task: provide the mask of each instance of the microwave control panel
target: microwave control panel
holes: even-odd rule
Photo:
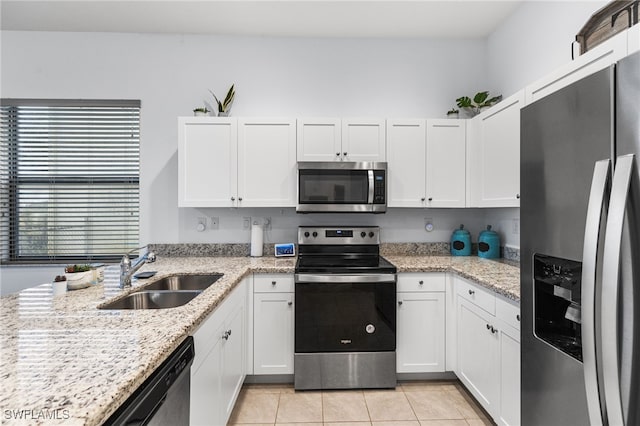
[[[374,197],[373,202],[376,204],[383,204],[387,201],[385,199],[386,189],[386,185],[385,170],[374,170]]]

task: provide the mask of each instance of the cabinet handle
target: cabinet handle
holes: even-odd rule
[[[498,332],[498,330],[491,325],[490,324],[486,324],[487,329],[491,331],[492,334],[494,334]]]
[[[277,282],[276,281],[272,281],[271,283],[274,287],[275,286]]]
[[[475,291],[473,290],[468,290],[468,294],[470,295],[474,295],[475,293]]]
[[[520,316],[518,313],[516,316],[517,321],[520,322]]]
[[[231,199],[231,201],[235,201],[235,197],[232,196]]]
[[[520,194],[516,194],[516,199],[520,199]]]
[[[288,301],[288,306],[292,306],[293,302],[292,301]]]
[[[421,279],[419,282],[419,285],[423,285],[424,283],[423,279],[422,281]]]
[[[231,330],[226,330],[228,331],[225,331],[222,337],[224,340],[228,340],[230,335],[231,335]]]
[[[403,304],[403,301],[398,301],[398,304],[401,305]]]

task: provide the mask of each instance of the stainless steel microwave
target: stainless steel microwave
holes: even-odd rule
[[[323,212],[321,213],[336,212],[382,213],[386,212],[387,192],[386,176],[387,162],[337,162],[297,162],[297,195],[298,199],[296,211],[302,213]]]

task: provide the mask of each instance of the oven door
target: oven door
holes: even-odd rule
[[[346,275],[296,274],[295,293],[295,353],[320,353],[395,351],[396,347],[396,274]]]

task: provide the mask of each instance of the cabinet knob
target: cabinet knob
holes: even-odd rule
[[[232,196],[231,199],[231,201],[235,201],[235,197]]]
[[[340,152],[336,152],[336,156],[339,157],[340,156]]]
[[[520,316],[518,313],[516,316],[517,321],[520,322]]]
[[[475,291],[473,290],[468,290],[468,294],[470,295],[474,295],[475,293]]]
[[[430,197],[429,196],[428,201],[432,201],[433,199],[434,198]]]
[[[421,200],[422,201],[424,202],[426,198],[424,197],[422,197]]]
[[[486,326],[487,330],[490,330],[491,327],[490,324],[487,323]]]
[[[271,283],[274,287],[275,286],[277,282],[276,281],[272,281]]]
[[[419,282],[419,285],[423,285],[424,283],[423,279],[422,281],[421,279]]]
[[[225,331],[222,337],[224,340],[228,340],[230,335],[231,335],[231,330],[226,330],[228,331]]]
[[[398,304],[401,305],[403,304],[403,301],[398,301]]]
[[[241,201],[244,199],[241,197],[239,197],[238,200]]]
[[[347,152],[343,152],[343,156],[347,156],[348,153]]]
[[[293,302],[292,301],[288,301],[288,306],[292,306]]]
[[[491,329],[492,334],[494,334],[498,332],[498,329],[497,329],[492,326]]]
[[[516,199],[520,199],[520,194],[516,194]]]

